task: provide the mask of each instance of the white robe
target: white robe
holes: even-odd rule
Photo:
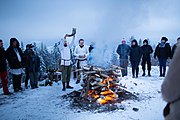
[[[70,44],[67,45],[67,47],[64,47],[64,40],[61,40],[60,46],[61,58],[61,65],[68,66],[70,66],[72,63],[71,56],[72,52],[71,54],[71,49],[74,43],[75,39],[73,36],[73,39]]]

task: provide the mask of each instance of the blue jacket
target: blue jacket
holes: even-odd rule
[[[128,58],[130,51],[130,46],[126,44],[120,44],[117,49],[116,51],[118,54],[120,59],[128,59]]]

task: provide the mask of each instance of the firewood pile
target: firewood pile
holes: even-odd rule
[[[75,106],[82,109],[90,110],[94,109],[97,110],[97,108],[101,108],[103,105],[103,111],[107,109],[109,111],[110,109],[110,111],[118,109],[116,103],[120,103],[124,100],[131,99],[137,99],[137,97],[131,93],[123,89],[124,86],[120,85],[119,77],[121,77],[121,71],[123,68],[116,66],[112,65],[111,68],[107,69],[105,69],[98,67],[90,66],[92,67],[83,67],[80,71],[83,73],[81,77],[83,82],[81,85],[82,87],[83,88],[78,91],[75,91],[66,95],[63,96],[63,98],[65,98],[71,101],[71,105],[75,107]],[[123,109],[122,106],[121,109]]]

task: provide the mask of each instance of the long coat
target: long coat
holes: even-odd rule
[[[8,62],[11,69],[18,69],[23,67],[24,63],[24,58],[23,53],[19,46],[19,42],[18,41],[13,39],[14,40],[10,40],[10,45],[6,52]],[[19,62],[18,58],[15,51],[14,50],[13,45],[12,45],[14,41],[17,41],[17,49],[19,53],[21,58],[21,62]]]
[[[140,62],[142,56],[142,52],[141,47],[140,47],[137,45],[131,47],[130,56],[130,61],[136,61]]]

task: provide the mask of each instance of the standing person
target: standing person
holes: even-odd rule
[[[80,39],[79,41],[79,45],[77,46],[76,47],[74,51],[74,54],[77,60],[78,60],[77,65],[77,69],[81,69],[79,68],[83,65],[87,65],[87,58],[89,54],[89,50],[88,49],[84,44],[84,39]],[[78,76],[76,83],[76,84],[80,83],[80,79]],[[79,73],[78,71],[78,75],[79,77]]]
[[[151,76],[150,72],[151,70],[151,61],[150,54],[153,53],[153,50],[151,46],[149,45],[148,44],[148,40],[145,39],[143,42],[143,46],[141,47],[142,51],[142,63],[143,75],[141,76],[145,76],[145,67],[147,63],[148,69],[148,76]]]
[[[163,99],[168,103],[164,109],[164,114],[165,120],[180,120],[180,86],[180,73],[179,75],[180,67],[179,61],[180,59],[180,46],[178,45],[177,44],[177,48],[173,58],[171,62],[166,76],[162,84],[161,89]]]
[[[6,57],[6,53],[3,47],[3,42],[4,41],[0,40],[0,79],[2,80],[2,84],[4,95],[10,95],[11,94],[8,89],[8,85],[7,74],[7,68]]]
[[[24,51],[25,65],[25,71],[26,75],[25,82],[25,86],[26,90],[28,87],[29,73],[29,68],[28,70],[29,65],[26,63],[29,61],[30,57],[30,52],[32,52],[31,46],[32,47],[33,47],[31,44],[27,44],[26,46],[26,50]]]
[[[29,54],[29,59],[27,60],[27,64],[28,68],[27,66],[28,71],[27,71],[29,74],[30,81],[31,89],[38,88],[39,73],[40,71],[40,58],[36,55],[35,55],[34,51],[31,50]]]
[[[156,47],[154,55],[154,58],[158,57],[160,69],[160,77],[165,77],[166,69],[166,65],[167,59],[171,57],[171,48],[169,44],[168,42],[167,44],[168,39],[166,37],[162,37],[161,39],[161,43],[159,43]]]
[[[177,39],[177,43],[175,44],[174,45],[172,49],[172,56],[171,56],[172,58],[177,47],[177,44],[180,43],[180,37],[178,38]]]
[[[72,62],[72,53],[71,49],[74,43],[75,39],[75,35],[74,33],[73,39],[70,44],[67,41],[66,37],[68,37],[68,35],[65,35],[64,39],[61,40],[60,46],[61,58],[61,63],[62,75],[62,79],[63,89],[61,90],[65,91],[67,87],[67,89],[73,89],[73,87],[69,85],[71,76]]]
[[[89,47],[89,51],[88,60],[88,65],[92,65],[93,64],[92,60],[93,62],[93,57],[92,52],[93,54],[93,50],[95,47],[95,43],[93,42],[92,41]]]
[[[11,70],[10,70],[13,76],[13,82],[14,92],[19,92],[17,91],[22,90],[21,83],[22,74],[23,70],[23,53],[20,47],[19,48],[19,43],[17,39],[15,38],[11,38],[10,41],[10,45],[7,50],[6,53],[7,51],[7,59]]]
[[[138,68],[141,59],[142,53],[141,47],[139,47],[136,40],[134,40],[136,39],[132,40],[131,45],[130,56],[130,60],[132,68],[132,74],[134,79],[135,77],[135,72],[136,74],[136,78],[138,78],[139,70],[139,66]]]
[[[128,74],[127,70],[128,62],[128,58],[130,51],[130,46],[126,44],[126,41],[124,37],[122,40],[122,44],[119,45],[116,51],[118,53],[120,61],[120,67],[124,68],[122,71],[122,77],[127,76],[127,72]]]

